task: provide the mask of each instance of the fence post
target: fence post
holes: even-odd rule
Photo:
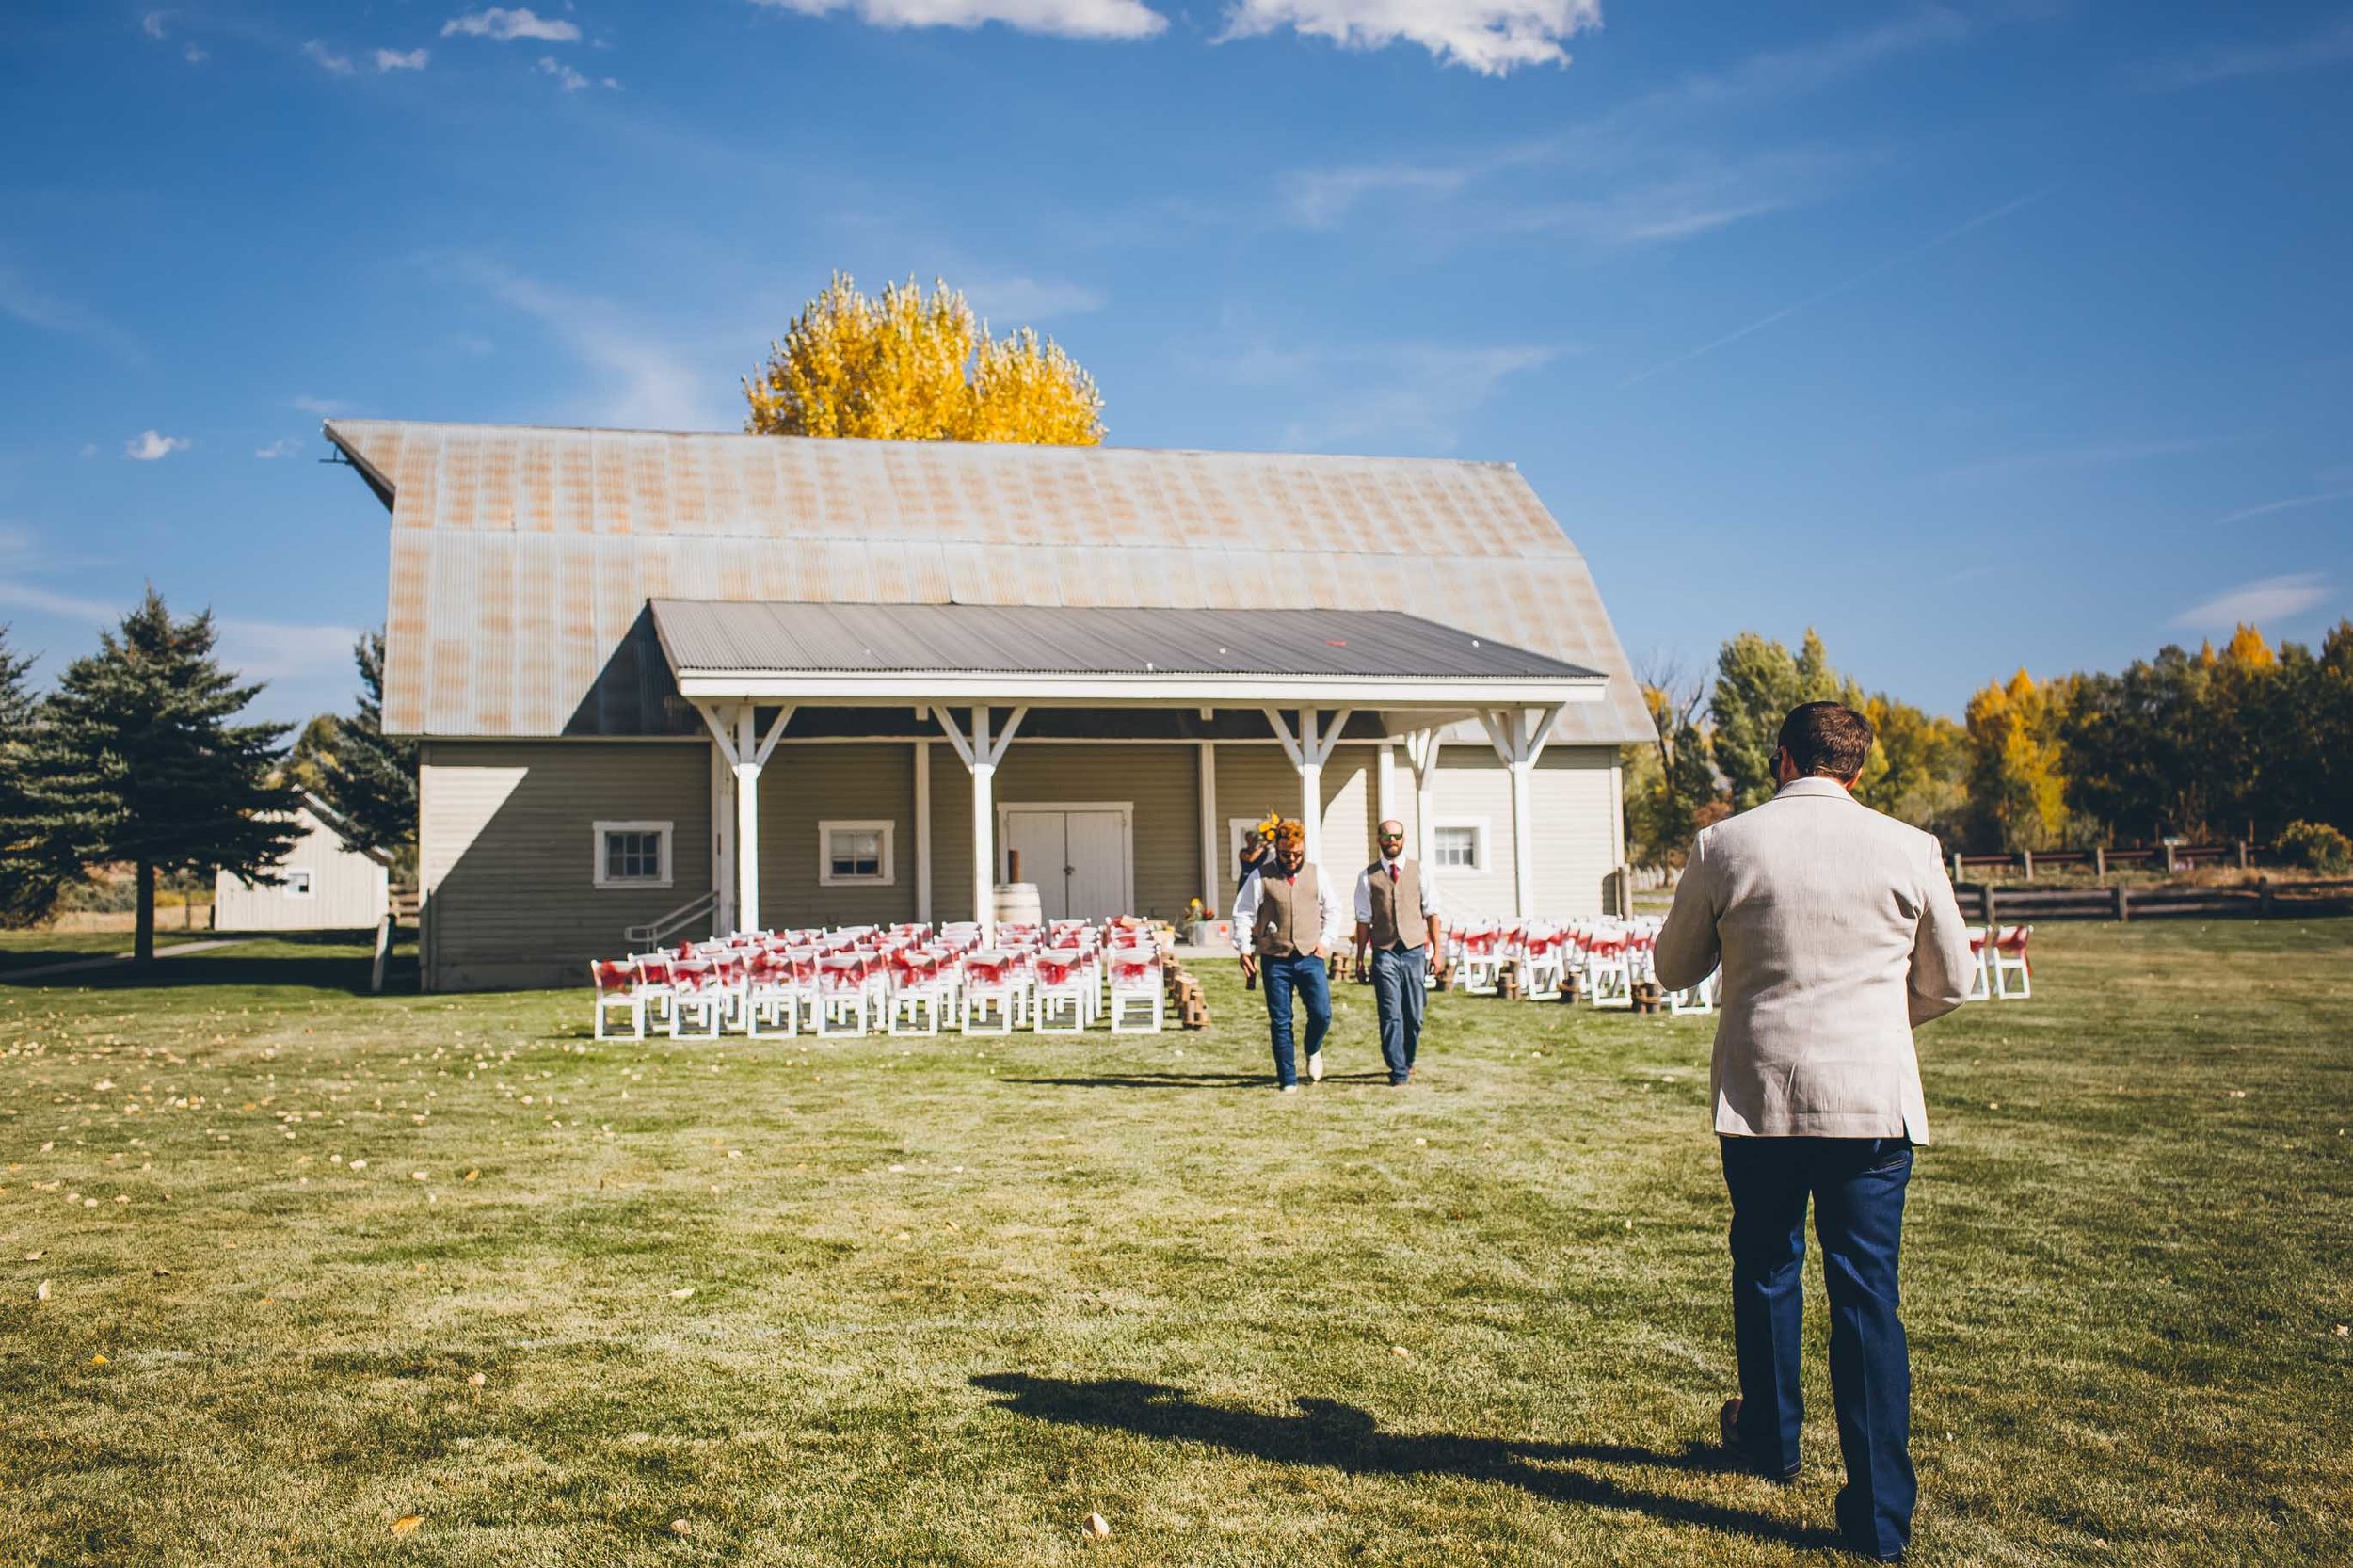
[[[2272,912],[2273,891],[2268,876],[2260,879],[2257,886],[2258,901],[2258,913],[2260,917],[2268,917]]]
[[[383,987],[392,938],[393,916],[388,911],[381,919],[377,927],[372,968],[370,989],[372,993],[380,993]]]
[[[2020,852],[2023,870],[2023,879],[2031,882],[2034,878],[2034,858],[2032,849],[2025,849]]]
[[[2238,870],[2251,869],[2251,846],[2249,840],[2243,839],[2235,843]]]
[[[2164,869],[2167,875],[2171,876],[2177,872],[2177,846],[2169,840],[2163,845],[2164,858]]]
[[[1957,888],[1963,882],[1964,877],[1961,853],[1956,849],[1951,857],[1951,880]]]
[[[2121,923],[2129,922],[2129,913],[2127,888],[2123,884],[2120,883],[2113,888],[2112,892],[2114,910],[2114,919]]]
[[[2105,850],[2104,846],[2095,846],[2092,851],[2095,877],[2098,882],[2105,883],[2107,872]]]
[[[1980,904],[1981,920],[1991,933],[1996,922],[1996,897],[1993,883],[1989,880],[1980,887]]]

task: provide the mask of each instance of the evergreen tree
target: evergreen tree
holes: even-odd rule
[[[405,862],[413,855],[417,820],[417,744],[387,738],[382,728],[384,635],[380,630],[363,634],[353,649],[361,683],[356,716],[336,720],[331,744],[314,754],[322,780],[319,792],[328,804],[347,818],[368,847],[381,850]]]
[[[33,658],[16,655],[8,645],[8,627],[0,624],[0,926],[26,924],[44,916],[59,889],[60,880],[41,850],[43,812],[35,792],[30,748],[40,722],[41,707],[26,681]]]
[[[1713,747],[1715,763],[1732,786],[1734,808],[1745,810],[1772,797],[1777,788],[1772,772],[1781,725],[1791,710],[1812,701],[1838,701],[1863,712],[1868,700],[1858,683],[1831,668],[1821,638],[1809,628],[1796,655],[1777,641],[1745,631],[1721,646],[1710,712],[1714,720]],[[1875,746],[1857,789],[1872,788],[1887,765]]]
[[[135,958],[152,958],[155,879],[158,872],[230,872],[256,881],[270,880],[269,866],[292,845],[296,789],[272,780],[289,726],[230,724],[263,687],[242,684],[216,660],[211,613],[176,622],[152,588],[116,632],[102,632],[102,649],[67,666],[32,738],[29,760],[40,808],[41,855],[51,873],[80,871],[95,864],[128,862],[134,869],[136,902]]]

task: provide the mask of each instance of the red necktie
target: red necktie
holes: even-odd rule
[[[1393,884],[1398,880],[1399,873],[1396,862],[1389,862],[1387,868],[1388,875]]]

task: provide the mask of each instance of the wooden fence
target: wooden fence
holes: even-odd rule
[[[2038,919],[2110,919],[2120,920],[2158,916],[2286,917],[2353,914],[2353,880],[2272,882],[2266,877],[2250,887],[2131,889],[2121,885],[2097,888],[1999,888],[1985,883],[1955,885],[1963,912],[1983,924],[2018,923]]]
[[[1949,857],[1955,885],[1964,882],[1968,870],[2018,870],[2023,880],[2033,881],[2038,869],[2087,869],[2103,881],[2111,868],[2134,867],[2171,873],[2192,868],[2233,866],[2240,870],[2252,869],[2255,848],[2247,840],[2215,844],[2173,844],[2134,849],[2105,848],[2067,851],[2027,851],[1977,855],[1955,853]]]

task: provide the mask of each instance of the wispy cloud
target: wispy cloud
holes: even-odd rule
[[[1463,65],[1482,74],[1502,75],[1523,66],[1568,64],[1565,43],[1574,33],[1602,25],[1599,0],[1237,0],[1227,8],[1224,40],[1261,36],[1287,28],[1310,37],[1327,39],[1344,48],[1376,49],[1401,42],[1419,45],[1440,61]]]
[[[627,427],[679,430],[725,429],[740,426],[741,412],[725,376],[688,360],[678,351],[675,336],[648,328],[610,301],[544,282],[485,257],[464,254],[425,259],[431,268],[536,321],[561,345],[602,379],[600,391],[586,403],[585,416],[593,422]]]
[[[598,86],[617,90],[620,84],[610,75],[594,80],[566,63],[552,56],[540,56],[535,68],[538,72],[553,77],[563,91],[569,93]]]
[[[1932,477],[1947,481],[2006,481],[2063,472],[2118,467],[2166,456],[2211,449],[2225,442],[2226,438],[2196,438],[2152,441],[2093,443],[2005,455],[1951,466],[1937,472]]]
[[[521,39],[553,42],[578,41],[583,34],[577,24],[563,19],[542,19],[529,8],[493,8],[452,18],[440,28],[442,37],[471,36],[504,41]]]
[[[156,461],[190,448],[192,442],[185,438],[163,435],[152,428],[125,442],[124,456],[136,461]]]
[[[97,312],[41,289],[4,261],[0,259],[0,312],[28,326],[84,339],[101,346],[132,365],[144,365],[147,357],[136,337]]]
[[[2353,498],[2353,488],[2335,488],[2313,493],[2276,500],[2237,510],[2217,520],[2211,526],[2219,527],[2261,517]]]
[[[318,397],[304,392],[290,399],[291,405],[297,409],[324,418],[351,413],[356,406],[343,399]]]
[[[191,65],[200,65],[209,58],[208,52],[192,42],[184,46],[183,55],[186,62]]]
[[[2281,42],[2217,44],[2190,54],[2144,64],[2132,72],[2136,83],[2146,89],[2159,91],[2182,90],[2220,82],[2309,71],[2353,61],[2353,17],[2344,17],[2297,40]]]
[[[406,52],[378,48],[374,53],[373,58],[377,72],[384,73],[398,71],[423,71],[427,67],[429,56],[428,50],[421,46]]]
[[[146,12],[141,21],[142,31],[146,37],[154,40],[164,40],[167,36],[166,24],[168,12],[157,10]]]
[[[360,634],[356,629],[342,626],[287,623],[218,616],[216,620],[221,660],[247,679],[271,680],[347,673],[352,667],[352,649]]]
[[[1001,331],[1010,326],[1093,312],[1103,309],[1108,299],[1102,292],[1070,281],[1015,275],[1007,277],[967,279],[961,288],[977,312],[990,321],[993,329]]]
[[[1619,383],[1621,390],[1647,380],[1719,350],[1848,291],[2046,198],[2057,187],[2052,186],[2014,200],[1975,216],[1921,244],[1883,259],[1855,274],[1725,334],[1631,376]]]
[[[1156,36],[1167,26],[1165,18],[1138,0],[752,0],[756,5],[817,17],[843,10],[871,24],[888,27],[948,26],[969,29],[991,22],[1035,34],[1091,40],[1134,40]]]
[[[301,442],[296,438],[281,438],[265,446],[256,449],[254,455],[256,458],[269,460],[297,456],[301,449]]]
[[[1822,88],[1922,49],[1959,41],[1970,32],[1968,19],[1945,6],[1926,4],[1890,20],[1786,49],[1760,52],[1720,73],[1691,73],[1652,98],[1653,107],[1670,103],[1701,105],[1797,96]]]
[[[1414,342],[1332,345],[1290,345],[1258,340],[1243,342],[1238,351],[1194,362],[1203,375],[1236,386],[1274,392],[1292,415],[1277,437],[1285,447],[1322,451],[1343,446],[1431,452],[1451,451],[1459,445],[1462,424],[1513,378],[1550,364],[1574,350],[1548,344],[1462,345]]]
[[[2226,631],[2243,623],[2256,626],[2295,617],[2319,605],[2330,595],[2329,584],[2321,574],[2294,574],[2261,579],[2233,587],[2179,614],[2171,623],[2175,628],[2197,631]]]
[[[312,40],[301,45],[301,53],[328,73],[341,76],[349,76],[355,74],[355,68],[350,58],[332,50],[321,40]]]
[[[40,587],[28,583],[0,579],[0,605],[102,625],[111,624],[120,618],[120,608],[106,602]]]

